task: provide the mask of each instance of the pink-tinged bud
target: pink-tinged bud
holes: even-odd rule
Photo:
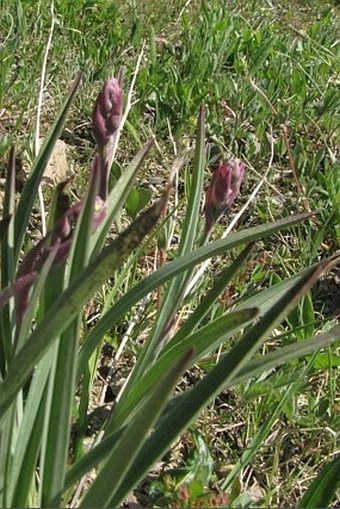
[[[229,208],[236,197],[239,193],[241,185],[243,180],[245,167],[241,161],[234,159],[235,160],[225,161],[220,163],[219,167],[215,169],[209,186],[206,193],[205,212],[206,230],[209,231],[221,215]]]
[[[119,127],[122,118],[123,96],[122,90],[117,79],[109,79],[104,82],[103,87],[97,98],[92,118],[93,122],[93,135],[100,149],[102,148],[111,141],[112,137]]]
[[[50,232],[31,249],[24,258],[19,267],[16,275],[16,279],[13,285],[0,294],[0,308],[7,303],[10,297],[14,296],[18,323],[21,323],[29,304],[30,294],[31,287],[41,270],[46,260],[52,251],[56,251],[52,264],[52,269],[66,262],[68,256],[71,249],[72,241],[72,234],[76,223],[82,210],[83,202],[79,201],[78,203],[68,209],[58,221],[52,232]],[[92,232],[96,231],[101,222],[105,219],[107,211],[107,203],[98,196],[95,200],[93,215],[91,221],[91,228]]]
[[[30,273],[16,279],[13,284],[3,289],[0,293],[0,309],[5,306],[11,297],[19,295],[24,291],[30,288],[37,276],[37,272],[33,272]]]

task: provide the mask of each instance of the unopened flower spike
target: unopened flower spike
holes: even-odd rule
[[[206,193],[205,210],[205,227],[206,231],[210,231],[219,218],[230,206],[239,193],[244,176],[245,165],[237,159],[233,159],[231,160],[221,162],[219,166],[215,169],[210,183]]]
[[[123,93],[118,80],[113,78],[105,80],[103,87],[97,98],[92,118],[93,122],[93,134],[98,146],[99,150],[103,149],[111,141],[113,136],[118,129],[119,128],[122,116],[123,100]]]
[[[98,184],[98,193],[95,199],[95,203],[91,225],[91,230],[95,231],[100,224],[106,217],[107,207],[108,182],[109,168],[114,146],[114,138],[121,122],[122,114],[123,96],[121,87],[122,77],[120,74],[119,79],[112,79],[106,80],[96,102],[93,114],[93,131],[98,147],[92,166],[92,176],[90,186],[97,180]],[[34,247],[27,253],[19,267],[14,284],[6,290],[8,295],[15,295],[18,323],[22,322],[25,313],[29,304],[30,291],[46,260],[53,250],[55,253],[51,269],[65,262],[70,252],[74,228],[82,209],[83,199],[71,207],[68,200],[64,203],[65,209],[57,221],[53,229]],[[61,190],[65,187],[63,183]]]
[[[94,109],[92,118],[93,122],[93,134],[98,146],[98,150],[94,160],[93,169],[98,169],[101,173],[99,196],[105,202],[108,192],[108,184],[110,168],[113,155],[115,138],[122,119],[123,99],[123,94],[121,86],[122,80],[122,75],[120,74],[118,79],[112,78],[105,81],[102,89],[97,98]]]

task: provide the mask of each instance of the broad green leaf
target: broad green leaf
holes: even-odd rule
[[[144,188],[133,188],[130,192],[125,204],[126,211],[133,220],[137,215],[148,203],[152,197],[152,193],[150,189]]]
[[[189,485],[191,497],[195,496],[203,495],[204,491],[204,486],[209,486],[213,471],[214,461],[208,445],[204,439],[199,433],[191,431],[191,433],[195,448],[193,453],[186,462],[186,464],[182,470],[184,471],[179,480],[180,484],[184,484]]]
[[[335,368],[340,367],[340,356],[335,353],[332,354],[329,352],[325,353],[321,353],[316,356],[313,359],[313,368],[316,369]],[[307,356],[306,360],[309,360],[310,356]]]

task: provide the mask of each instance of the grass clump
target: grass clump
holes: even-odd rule
[[[292,6],[284,2],[231,2],[227,10],[223,2],[174,2],[172,6],[130,3],[124,5],[83,1],[74,5],[60,0],[52,6],[21,2],[1,4],[2,65],[1,74],[1,157],[4,182],[1,231],[1,497],[6,506],[80,505],[119,506],[132,490],[143,505],[186,507],[309,505],[330,504],[336,490],[337,406],[338,275],[339,207],[337,148],[339,142],[337,9],[332,3]],[[45,167],[58,137],[67,141],[77,174],[68,191],[65,182],[43,196],[49,204],[47,229],[35,241],[29,231],[32,220],[39,231],[42,213],[35,209]],[[60,98],[78,70],[83,69],[83,87],[77,81],[61,107]],[[19,192],[16,175],[20,161],[26,172]],[[40,88],[44,91],[40,118],[37,123],[36,106]],[[237,174],[219,172],[236,164],[245,169]],[[40,150],[36,150],[39,132],[46,139]],[[103,83],[110,74],[118,77],[108,82],[96,100]]]

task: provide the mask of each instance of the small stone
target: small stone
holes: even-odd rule
[[[48,163],[44,172],[43,180],[44,180],[48,183],[55,185],[55,184],[65,180],[70,176],[69,165],[67,159],[67,149],[68,145],[62,140],[57,140]]]

